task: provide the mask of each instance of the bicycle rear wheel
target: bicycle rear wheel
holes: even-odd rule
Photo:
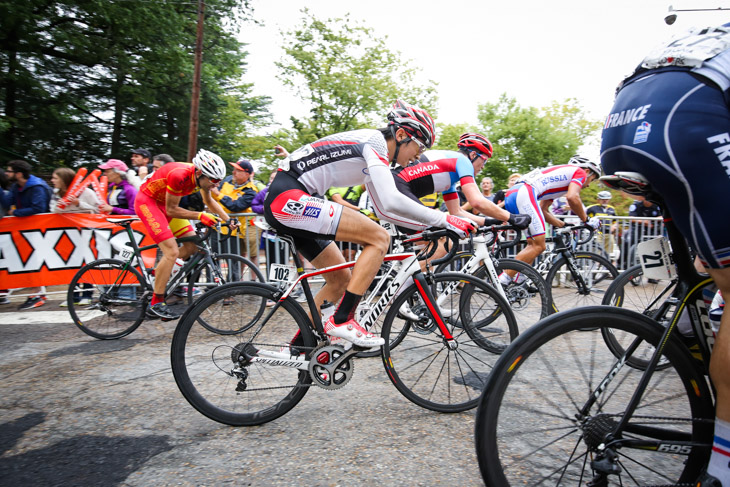
[[[618,275],[618,271],[612,263],[599,255],[589,252],[576,252],[574,260],[576,272],[582,277],[582,284],[571,271],[569,263],[565,257],[561,257],[551,268],[545,280],[550,288],[554,307],[559,311],[564,311],[572,308],[600,304],[609,286]]]
[[[395,300],[384,320],[382,334],[385,341],[383,348],[383,362],[388,376],[398,390],[408,399],[422,407],[441,412],[461,412],[475,407],[480,393],[498,356],[517,335],[516,320],[507,303],[493,287],[472,276],[455,273],[443,273],[431,276],[431,288],[449,331],[454,337],[454,347],[450,348],[415,284],[404,290]],[[421,317],[416,321],[404,319],[399,315],[399,308],[408,302],[411,312]]]
[[[135,268],[129,267],[127,263],[113,259],[101,259],[90,263],[80,269],[69,284],[67,295],[68,310],[76,326],[85,333],[97,339],[117,339],[125,336],[137,329],[144,319],[147,305],[147,287],[143,277]]]
[[[617,277],[608,289],[601,304],[621,307],[639,312],[657,321],[661,321],[663,317],[657,316],[658,309],[670,295],[671,289],[677,281],[659,280],[653,282],[643,277],[643,271],[641,265],[635,265],[622,273]],[[625,347],[632,342],[632,334],[627,335],[620,330],[605,328],[602,332],[607,345],[614,353],[615,357],[622,357],[625,351]],[[647,346],[640,352],[634,353],[628,361],[630,365],[640,369],[646,368],[654,349]],[[668,366],[663,359],[657,366],[661,367]]]
[[[273,303],[277,290],[266,283],[229,283],[210,291],[194,303],[182,316],[173,336],[171,354],[172,371],[179,389],[188,402],[202,414],[218,422],[232,426],[257,425],[276,419],[292,409],[305,395],[312,381],[308,371],[293,367],[291,363],[299,359],[299,351],[310,352],[316,344],[307,315],[293,299],[287,299],[273,312],[271,307],[261,316],[258,311],[262,304]],[[298,333],[302,344],[298,350],[289,350],[288,345]],[[252,357],[269,357],[269,363],[252,360]],[[204,314],[208,326],[203,326],[199,317]],[[229,333],[214,332],[210,329],[233,331]],[[231,303],[223,306],[224,301]]]
[[[605,344],[600,330],[607,327],[621,330],[654,346],[660,340],[663,330],[657,323],[634,312],[618,308],[589,307],[551,315],[520,336],[501,357],[487,383],[477,411],[475,438],[480,469],[486,485],[492,487],[523,485],[537,486],[584,485],[594,477],[590,461],[607,445],[617,454],[619,473],[608,476],[606,485],[670,485],[694,482],[708,460],[713,438],[714,404],[704,377],[681,342],[673,339],[668,342],[664,354],[671,366],[663,370],[655,370],[626,429],[612,443],[608,440],[636,389],[643,372],[619,363]]]

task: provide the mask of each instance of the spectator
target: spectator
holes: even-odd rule
[[[0,195],[5,194],[5,191],[10,187],[9,181],[4,169],[0,168]],[[4,304],[8,304],[10,301],[8,297],[9,289],[0,289],[0,305]],[[0,204],[0,218],[4,217],[6,212],[2,204]]]
[[[107,201],[99,206],[101,212],[119,215],[135,215],[134,204],[138,190],[131,184],[127,180],[129,168],[123,161],[116,159],[110,159],[106,162],[98,167],[104,170],[104,174],[109,181]]]
[[[151,167],[151,169],[146,176],[142,179],[142,183],[146,182],[152,175],[155,171],[167,163],[174,162],[174,159],[168,154],[161,154],[155,155],[152,159]]]
[[[510,175],[508,180],[508,184],[506,189],[500,190],[495,194],[492,201],[500,207],[504,207],[504,201],[507,190],[511,188],[521,179],[522,175],[518,173],[514,173]]]
[[[133,168],[128,170],[127,177],[127,181],[131,184],[138,190],[142,182],[147,176],[149,174],[153,172],[153,166],[151,162],[151,153],[145,149],[139,148],[132,151],[131,160]]]
[[[241,158],[235,163],[230,163],[233,168],[233,174],[227,177],[221,182],[219,187],[212,187],[211,192],[213,198],[221,204],[227,213],[252,213],[251,205],[255,196],[258,192],[258,188],[253,180],[254,167],[249,160]],[[241,227],[233,233],[244,239],[245,244],[241,250],[241,255],[246,256],[253,260],[257,257],[259,234],[252,219],[243,219]],[[223,229],[223,233],[227,233],[229,229]]]
[[[491,177],[484,177],[480,183],[480,188],[484,197],[490,201],[494,201],[495,196],[492,192],[493,188],[493,181]],[[474,209],[467,201],[462,207],[463,210],[468,211],[474,214],[479,214],[478,210]]]
[[[612,257],[615,247],[615,236],[618,229],[618,225],[615,219],[616,211],[614,207],[608,204],[612,196],[610,192],[604,190],[597,193],[597,204],[591,206],[586,209],[586,214],[590,217],[602,217],[602,234],[599,238],[599,242],[602,244],[603,248],[608,255]]]
[[[51,189],[43,180],[31,174],[31,167],[28,162],[21,160],[14,160],[9,162],[6,171],[9,181],[12,185],[9,191],[3,191],[1,204],[7,211],[7,215],[19,217],[30,216],[41,213],[49,212],[49,205],[51,194]],[[25,302],[18,306],[20,310],[35,308],[44,305],[47,297],[42,292],[40,287],[25,289],[30,295]]]
[[[360,196],[366,190],[364,185],[347,187],[332,187],[326,192],[325,196],[329,199],[355,211],[360,211],[359,205]],[[360,248],[359,245],[349,242],[336,242],[340,248],[346,261],[350,261],[355,260],[355,257]]]
[[[635,253],[631,251],[631,248],[645,240],[649,237],[655,237],[657,229],[657,221],[646,220],[649,218],[662,216],[661,209],[659,206],[647,200],[635,200],[629,208],[629,216],[636,218],[630,220],[630,228],[628,232],[624,234],[622,250],[627,251],[624,255],[629,256],[633,260],[627,264],[632,265],[638,262]]]
[[[66,207],[60,210],[57,206],[59,201],[65,196],[76,173],[71,168],[62,167],[54,170],[52,175],[51,182],[54,187],[50,202],[50,211],[53,213],[97,213],[99,210],[99,201],[94,191],[90,188],[85,188],[80,195],[71,199]]]
[[[288,261],[288,251],[286,243],[278,239],[276,233],[265,231],[262,235],[265,245],[267,272],[266,276],[270,275],[271,264],[286,264]],[[276,171],[272,171],[269,180],[269,184],[256,195],[253,200],[251,206],[253,212],[260,215],[264,215],[264,201],[270,185],[276,175]]]

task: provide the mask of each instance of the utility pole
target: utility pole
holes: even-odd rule
[[[197,149],[197,140],[199,120],[199,106],[202,58],[204,13],[205,5],[204,0],[198,0],[198,10],[197,31],[195,51],[193,84],[191,98],[191,107],[189,129],[189,140],[187,161],[192,161]]]

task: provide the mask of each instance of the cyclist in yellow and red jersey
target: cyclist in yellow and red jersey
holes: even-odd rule
[[[210,189],[219,183],[226,175],[226,168],[222,159],[214,153],[201,149],[193,159],[193,164],[179,162],[167,163],[159,169],[141,186],[135,202],[135,210],[145,226],[149,234],[158,245],[163,255],[155,270],[154,294],[148,310],[149,313],[164,320],[171,320],[180,318],[167,307],[164,301],[164,292],[174,264],[177,258],[185,259],[194,253],[196,248],[192,242],[185,242],[180,249],[175,239],[195,234],[194,230],[188,219],[197,219],[207,226],[213,226],[220,220],[226,221],[230,219],[222,207],[211,196]],[[211,213],[190,211],[179,206],[180,198],[200,189],[205,205],[221,217]]]

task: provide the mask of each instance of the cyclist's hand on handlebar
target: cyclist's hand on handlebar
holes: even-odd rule
[[[509,224],[512,225],[518,229],[523,230],[529,226],[531,222],[531,215],[515,214],[510,214],[508,221]]]
[[[198,218],[201,223],[209,227],[213,227],[222,220],[216,215],[210,213],[204,212],[199,212]]]
[[[468,220],[458,217],[449,214],[446,218],[446,229],[453,231],[459,235],[459,237],[466,237],[469,233],[473,233],[476,229],[475,225]]]
[[[599,218],[597,217],[591,217],[584,223],[589,226],[596,230],[601,226],[601,222]]]

